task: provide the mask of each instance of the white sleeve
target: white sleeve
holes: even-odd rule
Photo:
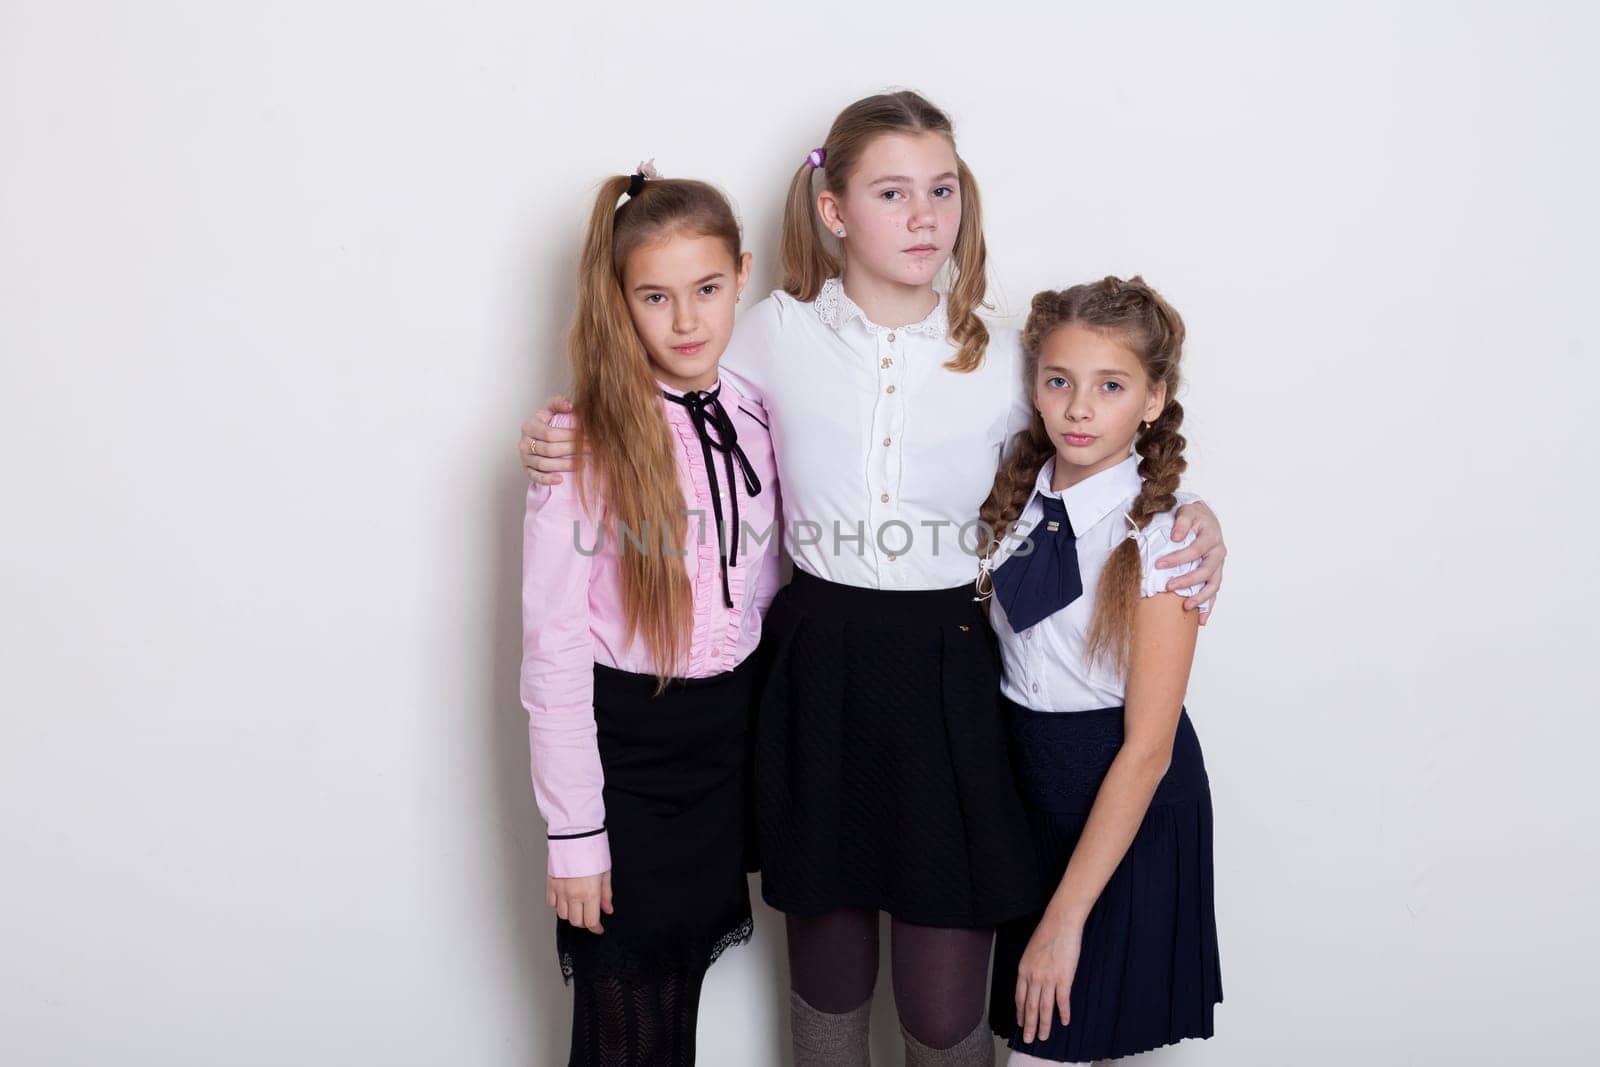
[[[1182,543],[1176,542],[1171,537],[1174,519],[1171,513],[1164,513],[1155,517],[1139,535],[1141,562],[1141,597],[1150,597],[1166,591],[1167,583],[1172,579],[1191,572],[1199,566],[1199,560],[1164,569],[1156,569],[1155,561],[1192,543],[1197,534],[1192,530]],[[1203,585],[1197,584],[1175,590],[1180,595],[1186,597],[1198,592]]]
[[[1032,385],[1024,379],[1025,360],[1021,352],[1020,332],[1007,328],[991,328],[989,357],[1003,356],[1009,365],[1008,373],[1012,381],[1002,454],[1008,454],[1017,435],[1030,429],[1035,411],[1033,403]]]
[[[767,391],[772,387],[774,363],[777,357],[777,341],[780,335],[785,311],[784,302],[793,300],[783,291],[774,291],[772,295],[754,305],[737,318],[731,338],[719,364],[738,378],[746,393],[765,404]]]

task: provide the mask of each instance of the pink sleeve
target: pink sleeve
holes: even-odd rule
[[[764,620],[781,584],[782,565],[781,560],[784,549],[783,529],[784,523],[782,507],[781,484],[775,470],[770,488],[773,494],[773,546],[770,559],[763,563],[758,579],[755,604],[758,617]]]
[[[593,640],[590,633],[588,590],[593,560],[576,549],[574,525],[579,523],[583,546],[593,551],[596,528],[577,500],[575,480],[569,476],[558,486],[530,485],[527,497],[523,547],[521,699],[528,713],[531,772],[537,805],[549,828],[548,873],[555,878],[600,874],[611,867],[608,836],[604,830],[603,773],[599,757],[593,708]]]

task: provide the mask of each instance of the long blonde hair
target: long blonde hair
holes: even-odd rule
[[[824,188],[841,197],[864,151],[875,138],[888,133],[939,133],[948,139],[954,149],[953,125],[945,113],[914,91],[900,91],[867,97],[850,104],[835,119],[824,143],[825,163],[820,169]],[[951,281],[948,297],[948,335],[960,348],[945,367],[967,373],[982,365],[989,333],[976,311],[986,305],[986,246],[982,225],[981,201],[975,176],[957,154],[957,169],[962,207],[958,233],[951,255]],[[784,214],[780,250],[783,289],[798,300],[814,301],[826,279],[841,274],[843,264],[827,245],[819,229],[813,190],[813,166],[803,162],[792,178]]]
[[[621,282],[628,255],[643,243],[676,234],[721,238],[736,264],[742,252],[739,227],[727,198],[707,183],[678,179],[651,179],[619,207],[618,200],[630,189],[631,176],[614,176],[602,183],[591,213],[579,269],[577,310],[569,337],[578,451],[590,457],[577,471],[579,496],[587,508],[586,469],[605,487],[606,525],[619,547],[622,597],[628,642],[639,634],[652,655],[662,689],[687,655],[692,618],[692,593],[681,557],[687,523],[676,460],[652,363],[631,319]]]
[[[1139,529],[1144,529],[1155,515],[1176,506],[1175,493],[1187,464],[1183,454],[1187,442],[1179,431],[1185,412],[1175,397],[1181,384],[1180,366],[1186,327],[1176,310],[1138,275],[1125,281],[1110,275],[1098,282],[1035,294],[1022,336],[1026,382],[1032,391],[1044,340],[1057,329],[1076,323],[1114,333],[1139,359],[1152,384],[1165,383],[1167,400],[1161,412],[1135,439],[1142,488],[1129,513]],[[1107,657],[1119,673],[1126,671],[1131,652],[1134,618],[1140,589],[1141,561],[1137,544],[1124,538],[1111,554],[1100,577],[1088,640],[1088,658]],[[1020,517],[1044,463],[1057,452],[1039,412],[1035,409],[1029,428],[1017,434],[979,515],[989,530],[1004,531]]]

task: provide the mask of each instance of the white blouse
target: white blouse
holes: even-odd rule
[[[959,350],[949,339],[945,295],[922,322],[888,328],[869,321],[835,277],[825,282],[815,302],[801,302],[778,290],[740,316],[720,367],[759,395],[768,413],[783,496],[785,543],[798,568],[826,580],[859,587],[908,590],[942,589],[971,584],[982,539],[977,519],[1008,439],[1030,423],[1032,404],[1022,379],[1023,362],[1018,331],[993,325],[983,364],[966,374],[942,366]]]
[[[1000,644],[1003,666],[1002,693],[1014,702],[1039,711],[1070,712],[1122,706],[1125,698],[1125,678],[1104,661],[1086,662],[1086,643],[1101,574],[1112,551],[1133,531],[1125,515],[1139,495],[1142,483],[1137,470],[1139,458],[1135,455],[1060,492],[1051,491],[1055,460],[1046,461],[1013,533],[1006,538],[992,562],[992,570],[1001,566],[1043,516],[1042,495],[1061,499],[1076,539],[1083,594],[1073,603],[1018,634],[1012,628],[997,598],[990,598],[990,617]],[[1158,571],[1153,561],[1194,541],[1194,531],[1181,543],[1171,540],[1174,511],[1157,514],[1137,536],[1142,563],[1141,596],[1150,597],[1164,591],[1169,580],[1198,568],[1199,560]],[[1185,598],[1199,591],[1201,584],[1176,591]]]

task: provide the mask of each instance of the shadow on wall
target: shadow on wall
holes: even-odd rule
[[[504,440],[505,448],[484,459],[487,470],[475,472],[487,485],[486,499],[492,502],[490,553],[494,588],[483,601],[492,605],[486,644],[493,649],[490,722],[482,734],[491,748],[486,763],[494,769],[494,805],[509,841],[499,875],[503,928],[508,932],[519,994],[512,999],[527,1006],[520,1016],[525,1032],[512,1046],[531,1052],[534,1064],[564,1064],[568,1058],[571,1028],[571,992],[561,977],[555,947],[555,915],[545,902],[546,853],[544,828],[531,786],[526,712],[520,702],[522,527],[528,481],[516,454],[517,425],[541,401],[528,382],[566,382],[564,337],[568,323],[566,314],[548,315],[549,308],[572,308],[576,290],[572,267],[580,253],[576,229],[567,241],[529,241],[538,261],[527,276],[562,279],[560,289],[526,294],[518,358],[511,360],[516,378],[504,384],[525,406],[494,440]],[[535,226],[550,220],[536,217],[528,221]]]

